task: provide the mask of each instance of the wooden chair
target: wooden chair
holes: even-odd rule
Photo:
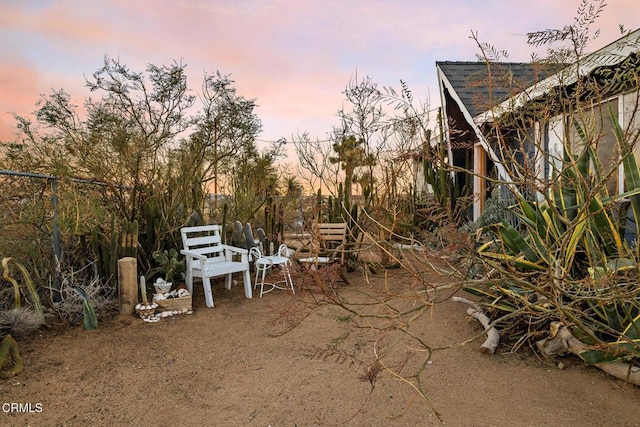
[[[347,233],[347,223],[317,223],[314,227],[311,237],[311,249],[309,257],[299,258],[298,262],[304,265],[310,265],[314,266],[330,264],[336,262],[344,266],[346,253],[345,248]]]
[[[242,273],[243,277],[245,294],[247,298],[252,298],[252,293],[249,267],[248,250],[241,248],[222,244],[220,233],[221,229],[220,225],[207,225],[205,226],[186,227],[181,229],[183,248],[181,252],[186,258],[186,284],[190,293],[193,293],[193,278],[198,277],[202,279],[205,296],[206,306],[213,308],[214,304],[210,281],[214,277],[225,276],[225,288],[230,290],[232,282],[232,274],[237,273]]]
[[[311,269],[318,269],[331,264],[338,263],[339,265],[338,273],[343,282],[347,284],[350,283],[344,274],[343,267],[345,263],[346,253],[346,244],[348,227],[346,223],[318,223],[314,225],[311,235],[311,248],[310,256],[302,258],[298,258],[298,261],[303,267]]]

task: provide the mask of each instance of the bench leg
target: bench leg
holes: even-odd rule
[[[289,286],[295,296],[295,290],[294,285],[291,278],[289,266],[290,262],[289,262],[287,263],[286,263],[281,266],[283,270],[282,273],[284,277],[285,284]]]
[[[232,281],[232,274],[227,274],[225,278],[225,286],[227,290],[229,290],[231,289]]]
[[[193,275],[191,270],[189,269],[188,269],[186,274],[185,281],[189,294],[193,294]]]
[[[209,307],[213,307],[214,305],[213,297],[212,292],[210,280],[208,277],[203,277],[202,280],[205,297],[206,306]]]
[[[251,285],[250,274],[249,270],[245,270],[243,273],[244,280],[245,296],[250,299],[252,298],[252,292]]]
[[[260,272],[260,268],[256,265],[255,272],[255,279],[253,285],[253,289],[256,289],[258,285],[258,277]]]

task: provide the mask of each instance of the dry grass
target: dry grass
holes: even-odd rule
[[[4,311],[0,311],[0,337],[7,335],[11,335],[16,338],[22,338],[27,336],[40,327],[43,323],[43,322],[39,315],[33,310],[23,307]]]

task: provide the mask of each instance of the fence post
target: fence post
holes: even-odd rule
[[[126,257],[118,260],[118,278],[119,300],[119,308],[121,314],[134,314],[135,309],[138,299],[137,265],[137,258],[130,257]]]
[[[50,177],[52,184],[52,190],[53,194],[52,198],[53,212],[53,234],[52,239],[54,254],[55,267],[54,282],[54,290],[53,299],[55,303],[61,301],[61,296],[60,291],[62,283],[61,272],[61,248],[60,241],[59,218],[58,206],[59,202],[58,193],[58,179],[55,177]]]

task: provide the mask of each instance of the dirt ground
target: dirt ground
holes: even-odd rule
[[[65,330],[42,330],[33,339],[19,343],[26,368],[20,376],[0,381],[0,426],[409,426],[445,424],[455,426],[640,426],[640,389],[582,364],[574,357],[543,361],[526,352],[512,353],[503,345],[493,357],[479,352],[483,332],[479,323],[467,317],[465,304],[445,300],[422,311],[415,297],[396,297],[384,307],[368,304],[385,283],[391,292],[402,289],[414,279],[402,270],[390,270],[385,280],[383,271],[366,279],[361,272],[348,273],[349,285],[338,282],[339,294],[349,302],[348,309],[371,316],[354,318],[358,325],[346,321],[347,312],[319,290],[310,274],[295,273],[296,295],[279,289],[260,298],[246,299],[240,284],[227,291],[221,282],[214,286],[215,308],[205,308],[201,285],[196,284],[193,315],[180,315],[149,324],[129,315],[102,316],[97,331],[84,331],[81,326]],[[427,398],[415,393],[418,378]],[[11,411],[11,404],[20,403],[22,412]],[[405,326],[415,339],[397,329]],[[406,316],[391,316],[406,310]],[[459,345],[476,336],[477,340]]]

